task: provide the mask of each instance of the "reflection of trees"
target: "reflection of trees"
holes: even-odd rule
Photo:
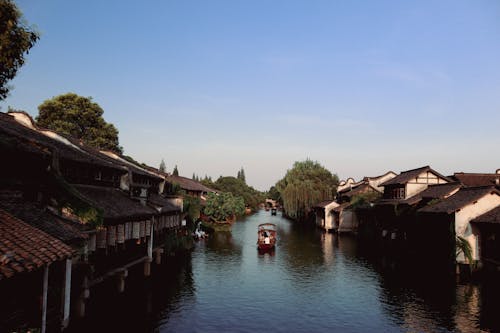
[[[233,240],[232,231],[219,231],[213,233],[209,238],[207,242],[207,248],[218,255],[227,256],[231,256],[235,255],[237,256],[241,256],[241,245],[236,245]]]
[[[314,229],[299,223],[292,223],[290,230],[284,235],[280,236],[280,248],[284,248],[286,265],[296,274],[306,274],[308,269],[316,269],[323,264],[323,256],[321,244],[321,233]]]

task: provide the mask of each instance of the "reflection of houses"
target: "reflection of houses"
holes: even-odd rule
[[[417,211],[419,212],[417,223],[429,226],[428,232],[429,236],[425,238],[427,248],[436,248],[440,249],[439,253],[448,254],[450,249],[454,249],[455,235],[465,238],[471,246],[473,259],[480,260],[480,227],[477,225],[484,221],[481,216],[496,207],[500,206],[500,192],[491,186],[485,187],[472,187],[462,188],[455,193],[435,203],[431,203]],[[461,253],[457,261],[464,263],[465,259]],[[479,217],[478,223],[469,223],[474,219]],[[449,251],[445,252],[445,244],[448,244]]]
[[[181,205],[173,205],[161,192],[162,178],[111,153],[104,153],[88,147],[50,131],[37,128],[29,116],[23,113],[0,114],[0,154],[10,157],[0,165],[0,207],[42,233],[42,231],[61,242],[72,247],[75,253],[73,266],[67,260],[65,283],[71,285],[72,294],[66,292],[64,311],[60,316],[63,320],[61,325],[66,326],[69,318],[69,303],[77,315],[84,315],[86,300],[90,294],[89,289],[109,278],[118,278],[118,291],[123,291],[126,276],[130,267],[143,264],[145,277],[150,274],[153,253],[159,263],[166,239],[182,234]],[[44,255],[44,247],[33,248],[33,255]],[[0,256],[5,255],[4,248],[0,248]],[[32,233],[27,229],[19,229],[20,236],[26,230]],[[0,281],[0,289],[5,284]],[[4,268],[1,262],[0,271]]]

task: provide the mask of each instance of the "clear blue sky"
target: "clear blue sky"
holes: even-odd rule
[[[157,167],[163,157],[170,172],[177,164],[181,175],[235,176],[243,166],[249,184],[260,190],[266,190],[284,175],[295,161],[309,158],[317,161],[341,178],[375,176],[390,170],[397,172],[427,165],[444,174],[456,172],[494,172],[500,165],[500,2],[496,0],[404,1],[269,1],[214,0],[210,1],[117,1],[17,0],[27,21],[40,31],[42,37],[27,57],[27,62],[11,83],[14,87],[10,96],[0,104],[4,112],[8,105],[37,116],[37,107],[45,100],[66,92],[92,97],[105,111],[104,118],[118,128],[125,153],[140,161]]]

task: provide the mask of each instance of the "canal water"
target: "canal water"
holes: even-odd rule
[[[85,321],[72,326],[75,331],[168,332],[420,332],[500,332],[500,296],[497,279],[480,283],[457,282],[456,277],[438,269],[380,255],[369,246],[365,246],[352,237],[329,234],[307,228],[263,210],[235,223],[231,232],[220,232],[196,243],[193,252],[185,258],[172,259],[159,271],[155,271],[153,278],[145,281],[138,272],[127,277],[129,285],[125,294],[115,295],[104,292],[89,300],[89,316]],[[278,230],[278,241],[275,252],[262,254],[256,250],[257,225],[264,222],[276,223]]]

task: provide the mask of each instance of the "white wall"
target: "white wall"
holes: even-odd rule
[[[338,232],[353,232],[357,230],[358,224],[357,216],[356,216],[355,212],[349,209],[343,209],[341,213],[340,223]]]
[[[480,254],[478,234],[478,230],[473,229],[469,222],[473,219],[483,214],[500,205],[500,196],[495,193],[493,194],[488,194],[481,198],[475,203],[467,206],[455,213],[455,231],[458,236],[461,236],[468,240],[468,241],[471,246],[474,260],[479,260]],[[464,260],[463,254],[459,256],[459,261],[463,262]]]

